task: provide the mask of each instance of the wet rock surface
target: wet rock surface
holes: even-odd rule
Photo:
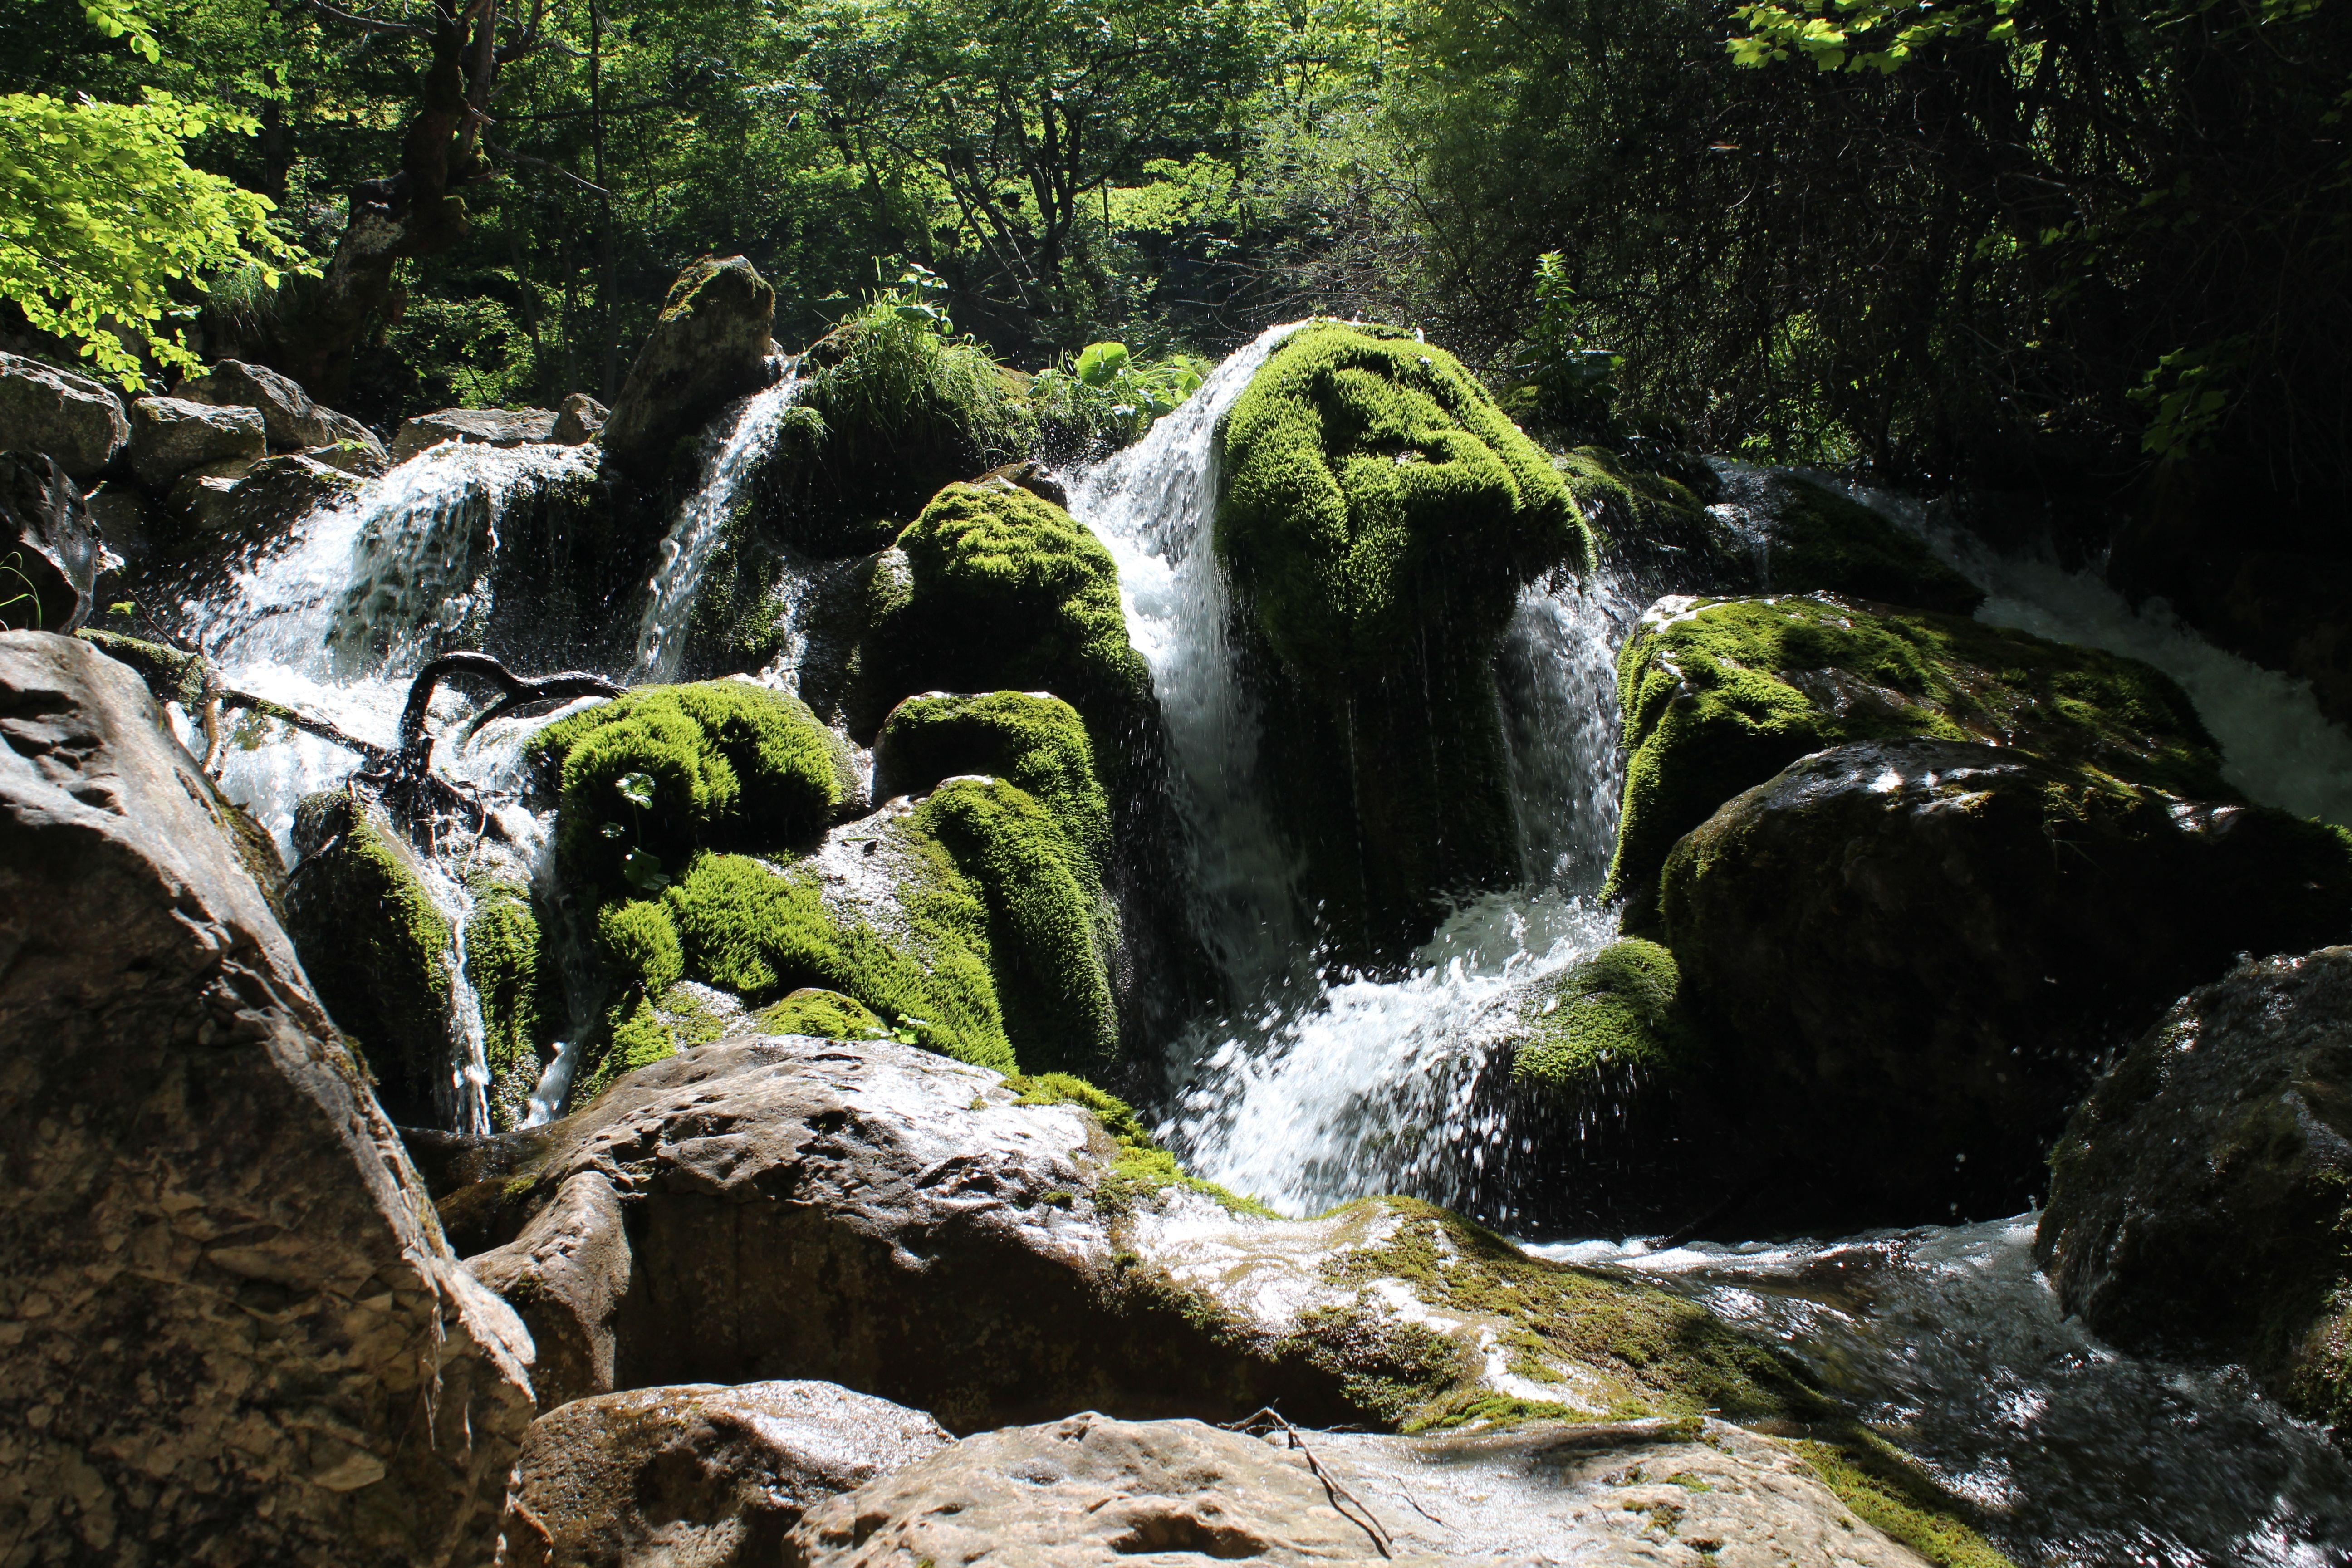
[[[551,432],[551,439],[561,444],[580,445],[595,438],[611,415],[611,410],[586,393],[574,393],[565,397],[560,406],[557,419]]]
[[[824,1383],[770,1382],[731,1386],[703,1384],[643,1389],[574,1401],[541,1418],[523,1443],[503,1529],[501,1568],[763,1568],[779,1561],[784,1537],[809,1509],[944,1447],[952,1439],[925,1414]]]
[[[102,547],[99,531],[77,487],[63,468],[46,455],[0,451],[0,627],[66,633],[78,628],[89,616]]]
[[[2263,807],[2192,803],[2000,747],[1923,740],[1861,742],[1818,752],[1733,800],[1675,847],[1662,879],[1663,926],[1686,990],[1715,1034],[1707,1069],[1745,1103],[1753,1156],[1785,1167],[1801,1208],[1880,1224],[2011,1214],[2042,1186],[2042,1156],[2105,1050],[2146,1027],[2186,980],[2224,973],[2237,953],[2299,952],[2352,931],[2352,845],[2340,831]]]
[[[129,440],[131,433],[122,401],[114,390],[89,376],[13,353],[0,353],[0,450],[46,453],[76,479],[89,480],[110,467]]]
[[[527,1338],[511,1312],[455,1263],[430,1213],[424,1185],[310,991],[291,948],[237,855],[221,797],[170,735],[138,675],[77,638],[0,633],[0,1160],[12,1221],[0,1230],[0,1534],[43,1561],[216,1564],[324,1561],[389,1567],[488,1559],[508,1469],[531,1415]]]
[[[2036,1252],[2063,1303],[2102,1336],[2126,1347],[2177,1356],[2243,1361],[2295,1411],[2343,1432],[2352,1431],[2352,948],[2338,946],[2247,965],[2187,995],[2110,1069],[2074,1113],[2053,1157],[2053,1191],[2036,1237]]]
[[[1851,1512],[1789,1447],[1713,1421],[1678,1428],[1622,1425],[1572,1430],[1541,1426],[1506,1435],[1419,1439],[1277,1430],[1264,1439],[1192,1421],[1123,1422],[1091,1414],[971,1437],[812,1510],[788,1541],[784,1561],[801,1565],[961,1563],[998,1557],[1034,1563],[1181,1563],[1207,1558],[1293,1564],[1346,1562],[1647,1564],[1784,1564],[1793,1568],[1910,1568],[1926,1561]]]

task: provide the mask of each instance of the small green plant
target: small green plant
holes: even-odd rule
[[[1575,290],[1567,275],[1564,256],[1556,250],[1538,258],[1534,279],[1535,307],[1520,363],[1528,381],[1514,389],[1506,405],[1514,414],[1597,434],[1611,429],[1623,356],[1610,349],[1587,345]]]
[[[642,813],[655,805],[655,780],[645,772],[631,772],[614,782],[614,792],[631,810],[632,826],[625,835],[634,841],[623,857],[622,872],[624,879],[642,894],[651,897],[668,886],[669,880],[659,858],[642,847]],[[617,841],[625,836],[620,823],[610,823],[603,828],[604,837]]]
[[[17,550],[0,562],[0,593],[8,595],[0,599],[0,623],[13,622],[21,613],[16,606],[29,605],[29,617],[24,629],[41,630],[45,624],[43,610],[36,585],[24,570],[23,552]],[[21,587],[10,592],[11,579]]]
[[[1066,363],[1047,368],[1036,376],[1031,395],[1042,411],[1093,437],[1123,443],[1139,439],[1157,420],[1181,405],[1199,388],[1210,366],[1204,360],[1177,352],[1154,361],[1138,361],[1125,343],[1106,341],[1089,344]]]

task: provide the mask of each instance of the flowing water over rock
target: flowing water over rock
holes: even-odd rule
[[[2316,1429],[2290,1420],[2234,1369],[2197,1369],[2120,1355],[2064,1316],[2032,1257],[2035,1214],[1985,1224],[1869,1235],[1840,1241],[1685,1247],[1660,1252],[1597,1241],[1536,1247],[1543,1255],[1650,1280],[1696,1298],[1722,1316],[1790,1345],[1821,1381],[1990,1515],[2019,1562],[2053,1568],[2338,1563],[2352,1559],[2352,1461]]]

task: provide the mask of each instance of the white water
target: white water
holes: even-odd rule
[[[327,719],[348,735],[393,748],[411,672],[446,637],[476,623],[489,609],[483,595],[506,509],[534,487],[593,472],[593,454],[570,447],[445,443],[428,449],[341,502],[300,520],[285,545],[235,573],[184,608],[228,685]],[[364,763],[352,750],[254,715],[230,714],[220,776],[222,789],[275,837],[291,866],[293,807],[302,796],[339,784]],[[473,905],[463,878],[483,849],[483,825],[453,828],[421,863],[425,885],[456,934],[446,1008],[453,1047],[446,1082],[436,1087],[436,1109],[457,1131],[488,1131],[484,1035],[479,1002],[463,971],[464,931]],[[444,741],[434,759],[444,776],[478,791],[524,866],[539,859],[545,827],[514,804],[522,744],[547,717],[496,723],[469,742]],[[442,728],[462,718],[471,705],[445,689],[433,710]]]
[[[2151,600],[2137,609],[2091,570],[2068,572],[2046,551],[2002,556],[1946,520],[1938,508],[1899,495],[1808,473],[1815,481],[1834,485],[1911,532],[1988,595],[1977,620],[2138,658],[2170,675],[2183,688],[2224,754],[2223,776],[2252,800],[2352,827],[2352,734],[2323,715],[2308,682],[2267,669],[2217,647],[2179,621],[2164,600]]]
[[[2321,1565],[2352,1561],[2352,1460],[2314,1426],[2294,1421],[2234,1370],[2196,1369],[2119,1354],[2065,1317],[2031,1256],[2036,1215],[2011,1219],[1956,1227],[1877,1233],[1842,1241],[1687,1247],[1660,1253],[1598,1241],[1534,1247],[1536,1253],[1649,1280],[1699,1300],[1720,1316],[1791,1347],[1821,1383],[1990,1514],[2012,1557],[2036,1568],[2105,1568],[2109,1565]]]
[[[634,666],[634,679],[644,683],[674,680],[685,651],[687,627],[709,561],[720,542],[744,487],[771,450],[804,384],[788,373],[775,384],[741,401],[732,408],[730,419],[707,447],[697,489],[685,501],[659,549],[642,613]]]

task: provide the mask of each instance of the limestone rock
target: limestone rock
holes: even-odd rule
[[[180,476],[164,497],[164,510],[177,517],[186,529],[201,534],[221,533],[233,524],[233,499],[238,484],[256,460],[241,457],[197,466]]]
[[[297,383],[272,369],[233,360],[222,360],[210,366],[204,374],[183,381],[173,391],[173,397],[217,406],[251,408],[261,414],[270,451],[288,452],[325,445],[342,437],[323,411]]]
[[[2053,1158],[2053,1190],[2036,1237],[2036,1252],[2063,1303],[2103,1337],[2126,1347],[2177,1357],[2217,1357],[2245,1363],[2297,1413],[2352,1435],[2352,947],[2255,962],[2188,994],[2106,1073],[2072,1117]]]
[[[88,618],[101,552],[100,534],[78,488],[54,458],[37,453],[0,452],[0,627],[70,633]]]
[[[929,1410],[955,1429],[1093,1406],[1137,1416],[1177,1411],[1236,1418],[1270,1402],[1307,1421],[1398,1423],[1488,1406],[1593,1416],[1634,1410],[1767,1419],[1817,1406],[1769,1354],[1685,1300],[1531,1257],[1444,1212],[1407,1199],[1368,1199],[1307,1223],[1278,1219],[1187,1180],[1118,1102],[1068,1079],[1010,1079],[895,1042],[739,1036],[635,1070],[564,1121],[470,1144],[458,1163],[484,1179],[442,1201],[479,1233],[514,1241],[475,1263],[556,1344],[550,1360],[600,1372],[609,1342],[612,1387],[814,1376]]]
[[[700,1384],[636,1390],[572,1402],[541,1418],[525,1441],[503,1531],[503,1568],[763,1568],[777,1562],[783,1537],[811,1508],[935,1452],[951,1440],[927,1415],[828,1384],[768,1381],[732,1387]]]
[[[1712,1420],[1685,1428],[1633,1423],[1421,1439],[1278,1430],[1262,1439],[1190,1420],[1124,1422],[1089,1412],[1054,1423],[976,1435],[810,1510],[786,1544],[783,1561],[805,1568],[1003,1560],[1046,1566],[1223,1559],[1277,1564],[1505,1563],[1696,1568],[1712,1563],[1783,1564],[1790,1568],[1917,1568],[1927,1561],[1851,1511],[1791,1447]]]
[[[563,445],[581,445],[595,438],[609,417],[611,411],[587,393],[574,393],[562,399],[551,439]]]
[[[378,478],[390,468],[390,458],[384,446],[362,426],[358,437],[343,437],[330,444],[303,449],[297,455],[362,479]]]
[[[358,491],[360,481],[346,471],[302,454],[287,454],[260,459],[245,471],[224,497],[206,510],[209,526],[259,536],[281,536],[310,513],[347,499]]]
[[[768,385],[777,372],[772,358],[774,291],[744,257],[701,258],[680,272],[601,431],[604,450],[614,462],[629,470],[656,468],[667,458],[672,443],[705,425],[726,403]]]
[[[429,1211],[424,1185],[310,991],[292,950],[224,832],[225,803],[168,732],[138,676],[78,638],[0,633],[0,1152],[11,1222],[0,1230],[0,1536],[43,1558],[139,1565],[331,1562],[379,1568],[488,1560],[507,1473],[531,1415],[528,1339],[510,1311],[455,1263]]]
[[[444,441],[473,442],[505,447],[551,440],[557,416],[552,410],[530,407],[519,410],[450,408],[411,417],[403,423],[390,446],[390,461],[396,465]]]
[[[152,491],[163,492],[188,470],[226,460],[256,459],[266,454],[267,437],[262,414],[251,408],[216,406],[173,397],[151,396],[138,399],[131,405],[128,460],[134,475]]]
[[[0,449],[48,454],[71,478],[87,481],[110,467],[130,439],[131,431],[121,397],[112,389],[89,377],[16,354],[0,353]]]
[[[1711,1034],[1707,1068],[1764,1146],[1750,1154],[1816,1181],[1812,1217],[1889,1224],[2015,1213],[2042,1186],[2042,1156],[2105,1050],[2142,1031],[2186,983],[2225,973],[2236,954],[2301,952],[2352,932],[2352,839],[2338,830],[2265,807],[2191,802],[2001,747],[1919,739],[1852,743],[1810,756],[1733,800],[1676,846],[1661,879],[1664,937]]]

